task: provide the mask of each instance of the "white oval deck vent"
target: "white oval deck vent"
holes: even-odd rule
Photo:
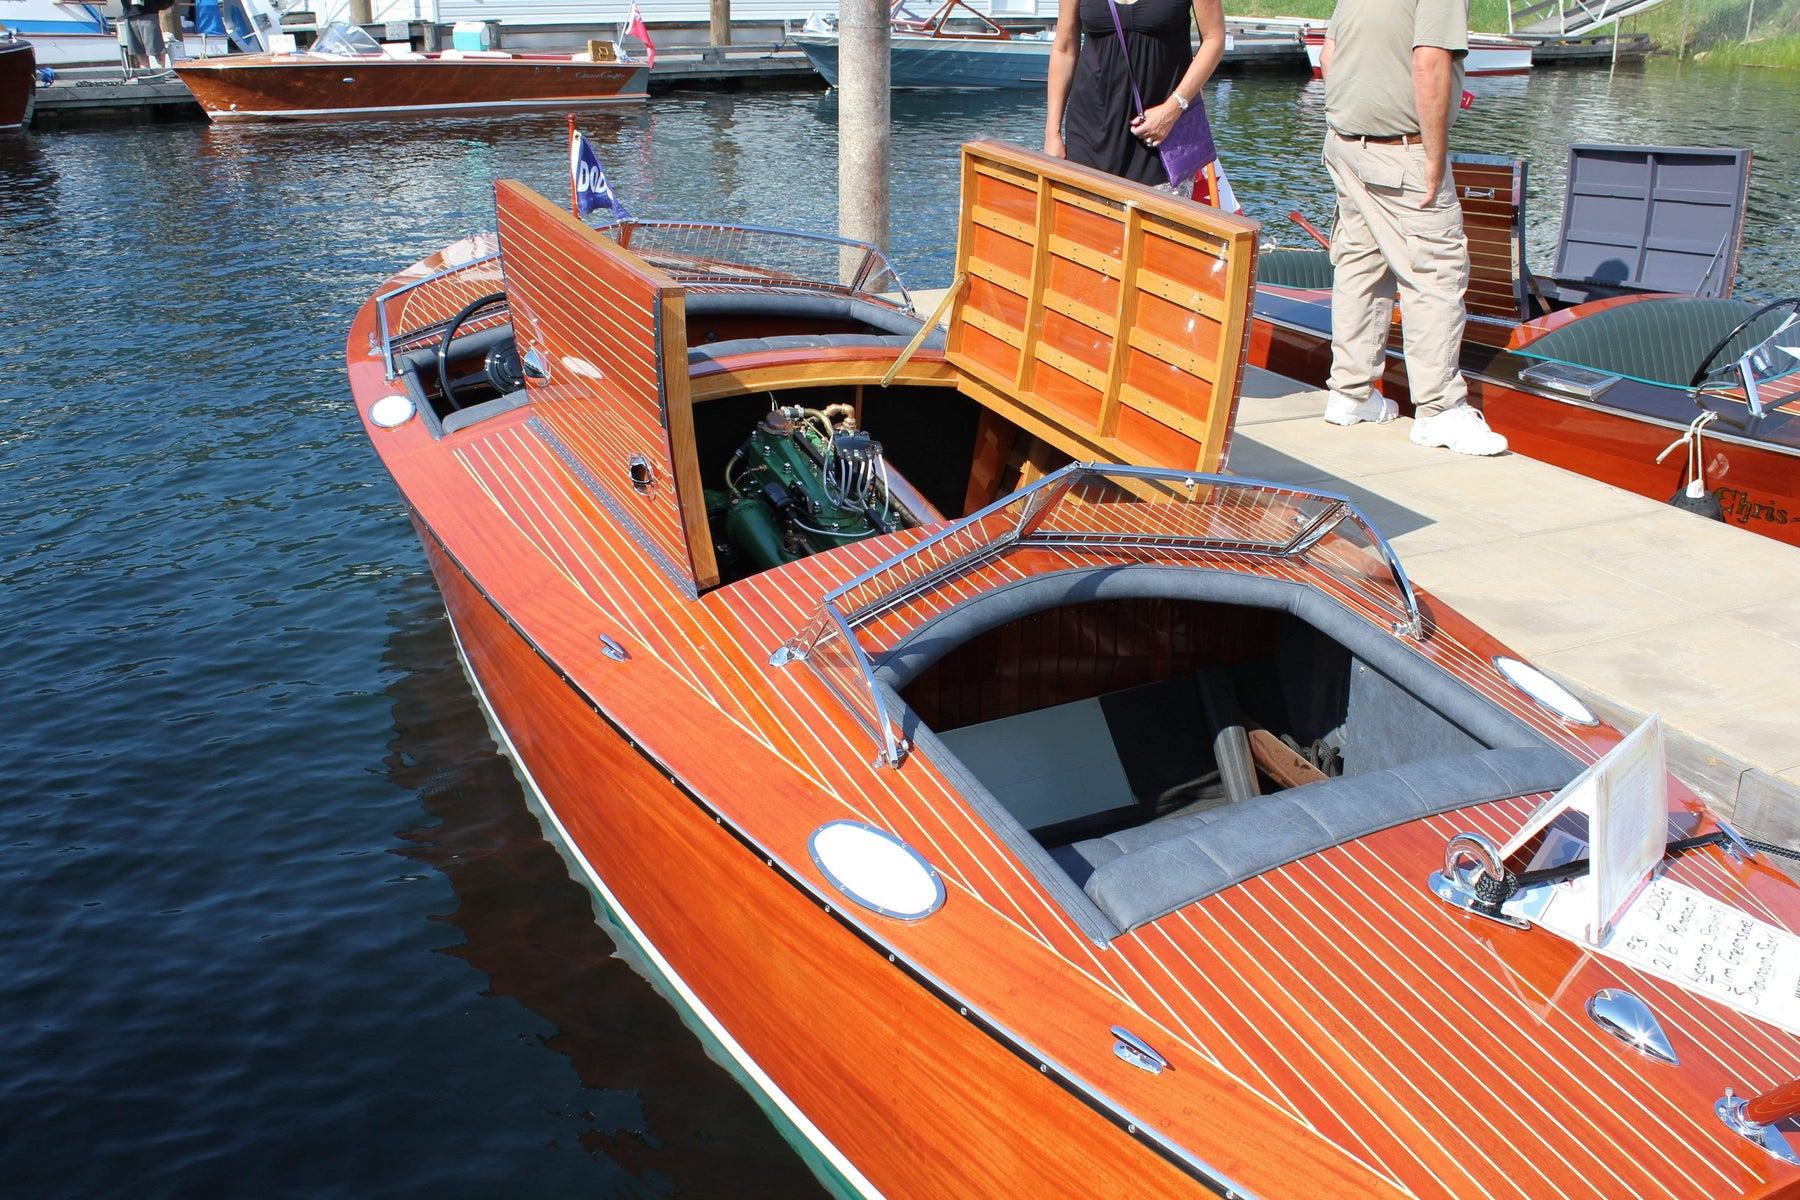
[[[1510,682],[1541,705],[1555,712],[1566,720],[1583,725],[1598,725],[1598,719],[1589,707],[1562,685],[1533,666],[1509,657],[1496,657],[1494,661],[1495,666]]]
[[[822,825],[809,838],[809,851],[814,862],[836,888],[858,904],[883,915],[907,921],[918,920],[938,910],[946,896],[940,875],[912,847],[888,832],[855,820],[839,820]]]
[[[382,428],[395,428],[406,423],[414,416],[416,410],[413,402],[407,396],[395,393],[383,396],[373,403],[369,411],[369,418],[376,425]]]

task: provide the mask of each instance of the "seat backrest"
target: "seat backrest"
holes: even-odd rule
[[[1571,145],[1563,220],[1553,275],[1560,284],[1597,285],[1613,294],[1634,291],[1667,292],[1703,297],[1725,297],[1731,295],[1742,234],[1751,152],[1746,149],[1604,145]]]
[[[1509,319],[1523,319],[1529,316],[1524,248],[1524,196],[1526,163],[1520,159],[1491,155],[1455,154],[1451,156],[1451,170],[1462,211],[1470,255],[1470,280],[1465,304],[1470,313]]]

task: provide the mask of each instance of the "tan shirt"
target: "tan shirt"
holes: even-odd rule
[[[1418,133],[1421,127],[1414,99],[1412,51],[1419,46],[1435,47],[1452,51],[1453,75],[1448,123],[1453,125],[1459,113],[1468,41],[1467,0],[1337,0],[1328,32],[1334,46],[1326,80],[1326,114],[1329,125],[1340,134],[1378,136]]]

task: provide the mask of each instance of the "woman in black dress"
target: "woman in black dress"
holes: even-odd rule
[[[1123,54],[1107,0],[1060,0],[1058,24],[1049,65],[1045,149],[1047,153],[1150,185],[1169,183],[1157,149],[1186,107],[1195,100],[1223,56],[1225,38],[1222,0],[1114,0],[1125,39]],[[1126,56],[1147,110],[1136,113],[1126,67]],[[1198,53],[1191,50],[1190,16],[1202,38]]]

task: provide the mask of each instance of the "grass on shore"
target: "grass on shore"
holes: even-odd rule
[[[1800,69],[1800,0],[1668,0],[1654,9],[1622,23],[1623,33],[1648,33],[1659,52],[1673,55],[1684,52],[1700,63]],[[1286,16],[1320,20],[1329,19],[1336,0],[1225,0],[1226,15],[1237,17]],[[1507,0],[1470,0],[1470,28],[1486,32],[1507,32]]]

